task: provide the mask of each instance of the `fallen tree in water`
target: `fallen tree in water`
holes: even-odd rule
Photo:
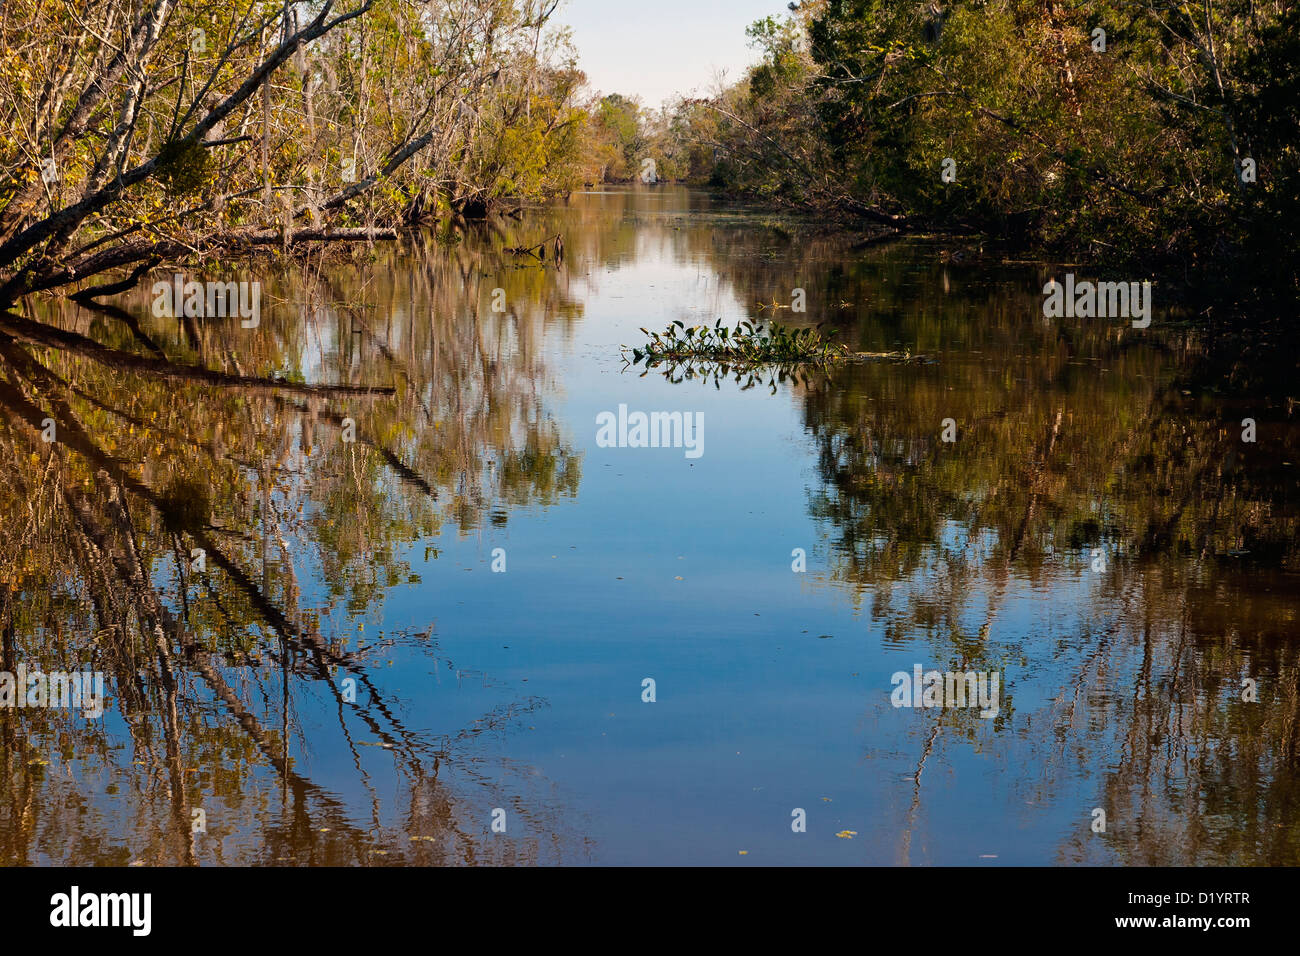
[[[398,0],[327,0],[269,5],[247,0],[219,9],[191,0],[93,0],[87,5],[13,0],[0,33],[0,303],[114,272],[93,294],[121,291],[156,264],[186,258],[240,255],[251,246],[395,239],[398,227],[456,216],[471,203],[485,208],[562,193],[576,181],[576,138],[581,115],[573,101],[582,74],[562,63],[565,45],[540,42],[555,7],[553,0],[435,0],[415,6]]]

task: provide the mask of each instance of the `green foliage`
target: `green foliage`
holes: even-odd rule
[[[301,35],[311,18],[304,9],[240,0],[220,8],[192,0],[168,4],[158,25],[151,22],[158,11],[122,0],[105,0],[92,18],[117,28],[68,34],[67,24],[86,12],[64,1],[17,0],[7,13],[0,75],[0,292],[7,300],[44,287],[43,264],[82,248],[82,260],[63,261],[63,283],[93,275],[86,267],[103,268],[103,242],[134,234],[124,265],[150,258],[142,234],[166,251],[227,240],[242,229],[294,223],[385,227],[432,222],[468,208],[516,207],[566,194],[581,183],[583,113],[576,96],[584,81],[565,31],[550,22],[551,13],[523,0],[474,0],[470,3],[372,0],[309,41]],[[274,51],[297,30],[293,55],[281,61]],[[117,34],[142,38],[122,47]]]
[[[592,178],[606,181],[625,182],[636,178],[647,143],[639,101],[614,93],[600,99],[591,113],[591,141],[589,145],[589,161],[598,170]]]
[[[634,362],[691,359],[731,362],[747,366],[772,364],[823,363],[842,358],[848,354],[847,347],[831,342],[837,330],[822,331],[822,327],[789,328],[775,324],[756,326],[745,320],[731,328],[723,326],[720,320],[713,326],[686,326],[680,321],[672,322],[662,334],[640,329],[651,338],[644,347],[631,349]]]
[[[679,141],[708,145],[690,169],[693,179],[770,201],[830,208],[927,229],[974,231],[1049,254],[1165,269],[1184,278],[1206,269],[1241,283],[1295,283],[1300,269],[1300,10],[1292,6],[1216,0],[1202,7],[1144,6],[1105,2],[1071,6],[1012,0],[936,4],[923,0],[828,0],[800,5],[783,22],[769,16],[746,31],[763,56],[743,80],[709,100],[682,104],[670,127]],[[1257,165],[1257,183],[1238,181],[1246,157]],[[940,174],[945,160],[955,162],[956,182],[944,182]],[[1106,50],[1098,49],[1092,32],[1106,31]]]

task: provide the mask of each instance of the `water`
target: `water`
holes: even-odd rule
[[[922,239],[882,247],[822,224],[666,186],[576,194],[568,204],[434,239],[280,266],[267,259],[184,270],[189,278],[261,281],[262,322],[154,317],[149,281],[105,311],[44,299],[30,314],[85,338],[0,344],[4,513],[0,523],[6,666],[104,670],[110,703],[100,721],[60,709],[0,709],[0,861],[48,864],[1210,864],[1300,864],[1296,813],[1300,694],[1293,354],[1266,335],[1197,330],[1158,304],[1150,330],[1107,319],[1043,320],[1041,286],[1060,269]],[[856,361],[791,382],[628,366],[620,350],[666,324],[769,319],[829,324],[858,351],[909,351],[911,360]],[[1000,675],[998,709],[893,707],[891,676],[915,668]],[[596,417],[620,408],[702,415],[702,449],[598,447]],[[393,387],[393,394],[341,394],[188,379],[158,360],[298,383]],[[563,234],[564,265],[506,251]],[[1242,442],[1242,418],[1256,419],[1257,442]],[[133,364],[84,340],[150,359]],[[786,310],[799,288],[808,312]]]

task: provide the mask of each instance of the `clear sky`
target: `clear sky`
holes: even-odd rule
[[[676,92],[706,92],[719,70],[726,69],[728,81],[735,80],[755,58],[744,31],[747,25],[763,16],[787,14],[787,0],[563,0],[555,19],[571,27],[581,69],[585,71],[592,87],[604,93],[617,92],[641,97],[646,107],[655,107]]]

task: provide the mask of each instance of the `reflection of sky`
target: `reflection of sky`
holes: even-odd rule
[[[547,363],[564,388],[552,408],[584,466],[579,495],[549,509],[514,509],[506,527],[438,538],[443,557],[420,569],[420,548],[409,554],[425,582],[388,595],[386,628],[418,627],[435,615],[442,652],[550,706],[527,717],[500,747],[514,760],[534,765],[587,820],[600,862],[899,863],[900,834],[911,800],[912,778],[935,713],[889,707],[890,674],[916,664],[947,669],[944,642],[919,639],[900,648],[885,641],[882,622],[854,609],[847,592],[825,581],[826,545],[808,511],[808,493],[820,479],[791,393],[684,384],[623,370],[616,347],[687,312],[738,318],[749,314],[702,264],[675,255],[672,227],[650,228],[637,240],[635,260],[595,268],[576,333],[549,341]],[[911,862],[972,863],[991,853],[1001,862],[1041,862],[1084,810],[1068,801],[1027,817],[1009,811],[1005,761],[943,734],[927,766]],[[1062,634],[1061,607],[1087,597],[1092,584],[1072,574],[1047,595],[1012,579],[1000,605],[991,654],[1021,644],[1032,658]],[[703,413],[704,457],[688,461],[680,449],[607,449],[595,445],[595,416],[623,402],[632,410]],[[481,712],[500,694],[472,680],[433,682],[428,661],[413,653],[404,664],[424,671],[400,676],[401,696],[413,695],[414,724],[457,725]],[[1013,662],[1004,674],[1021,710],[1037,709],[1060,688],[1032,681]],[[508,573],[488,572],[494,546],[507,549]],[[790,832],[791,809],[808,810],[809,833]],[[791,572],[791,550],[808,551],[808,574]],[[642,678],[657,680],[657,703],[640,702]],[[984,620],[982,605],[962,615],[971,636]],[[981,740],[992,741],[991,722],[975,721]],[[923,579],[898,585],[925,595]],[[853,842],[834,837],[843,829],[859,831]]]
[[[686,209],[683,189],[636,190],[634,241],[618,259],[585,260],[579,226],[569,227],[568,290],[583,304],[572,321],[545,324],[543,406],[559,423],[562,441],[583,459],[577,497],[507,510],[507,524],[462,533],[452,526],[400,554],[420,580],[393,587],[363,616],[350,617],[340,600],[320,627],[326,637],[366,643],[367,669],[405,725],[430,739],[459,732],[496,707],[536,697],[547,706],[522,715],[506,734],[483,733],[439,767],[439,783],[455,790],[460,830],[485,835],[490,812],[537,783],[542,795],[531,802],[595,841],[594,860],[609,863],[981,863],[1048,863],[1071,835],[1086,831],[1103,778],[1064,764],[1050,725],[1105,628],[1118,614],[1083,553],[1056,553],[1036,578],[978,579],[954,615],[961,638],[971,640],[993,613],[986,659],[1002,668],[1006,725],[948,712],[923,767],[920,805],[913,811],[914,776],[938,712],[890,707],[891,674],[915,665],[947,671],[957,652],[951,636],[916,625],[912,611],[943,606],[945,562],[931,551],[911,577],[878,588],[892,595],[885,610],[829,576],[827,530],[809,516],[809,497],[822,483],[798,399],[789,390],[669,382],[624,368],[618,348],[672,321],[733,323],[754,313],[719,274],[719,263],[746,253],[745,269],[763,271],[767,260],[716,231],[716,241],[690,246],[687,230],[738,219],[739,210]],[[340,798],[359,827],[372,818],[401,833],[406,797],[395,784],[394,758],[357,719],[348,721],[355,749],[342,742],[336,701],[320,681],[294,680],[294,767]],[[595,416],[622,403],[631,410],[691,412],[704,416],[704,456],[688,460],[681,449],[597,448]],[[308,380],[335,380],[340,322],[314,321],[297,340]],[[295,562],[305,608],[324,607],[318,554],[306,547]],[[939,531],[941,548],[978,566],[989,541],[968,542],[951,522]],[[255,678],[274,708],[280,675],[268,659],[263,671],[225,670],[232,684]],[[485,340],[514,342],[512,319],[481,313],[478,328]],[[277,781],[261,762],[249,781],[275,813]],[[932,263],[905,270],[900,285],[938,282]],[[548,829],[514,819],[509,835],[546,837]],[[489,572],[495,547],[507,549],[507,574]],[[790,832],[794,807],[808,812],[808,833]],[[382,324],[395,346],[407,309]],[[639,700],[645,676],[657,680],[657,703]],[[791,572],[793,548],[807,551],[808,573]],[[1108,661],[1117,687],[1135,660]],[[950,352],[939,369],[982,360]],[[788,302],[790,289],[772,288],[763,296]],[[124,729],[115,712],[106,719],[120,740]],[[900,852],[908,826],[914,832],[906,858]],[[107,796],[105,812],[125,813]],[[433,628],[431,641],[410,636]],[[584,858],[566,846],[565,861]]]

